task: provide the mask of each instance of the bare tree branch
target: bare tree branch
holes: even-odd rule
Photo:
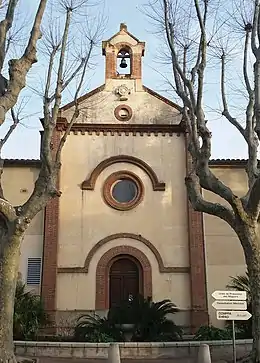
[[[11,135],[17,126],[19,122],[19,120],[18,116],[16,116],[14,111],[15,110],[11,109],[11,114],[13,121],[4,137],[0,140],[0,154],[1,156],[1,152],[4,145],[8,140]]]
[[[251,43],[251,47],[252,51],[255,56],[257,55],[257,46],[256,42],[257,32],[258,23],[259,13],[260,3],[259,5],[259,0],[256,0],[255,3],[254,13],[252,29]]]
[[[255,95],[250,83],[247,67],[248,67],[248,58],[249,44],[250,34],[252,27],[250,23],[245,25],[245,29],[246,33],[244,46],[243,69],[243,74],[247,92],[248,94],[248,101],[246,109],[246,120],[245,139],[248,145],[248,153],[249,155],[247,169],[248,179],[248,183],[250,189],[255,181],[255,180],[259,174],[258,167],[257,151],[258,147],[258,140],[255,134],[255,126],[254,111]]]
[[[9,61],[9,77],[10,77],[7,91],[4,96],[0,97],[0,125],[4,122],[6,113],[16,104],[19,95],[21,90],[25,87],[26,83],[26,76],[32,65],[34,63],[37,61],[36,56],[36,44],[41,35],[40,28],[41,21],[44,13],[47,2],[47,0],[41,0],[38,7],[31,33],[28,43],[23,55],[20,59],[13,59]]]
[[[194,110],[196,104],[194,92],[192,84],[185,76],[179,63],[176,52],[174,44],[174,30],[172,25],[169,20],[168,13],[168,5],[167,0],[163,0],[164,8],[164,13],[165,29],[168,42],[171,52],[173,62],[172,63],[174,68],[174,72],[178,72],[175,74],[179,76],[176,78],[180,77],[182,81],[188,89],[189,91],[190,99],[183,94],[179,80],[180,79],[177,79],[178,83],[177,87],[177,91],[181,93],[182,95],[182,99],[185,105],[191,109],[193,108]]]
[[[208,0],[204,0],[204,13],[202,18],[201,10],[199,5],[198,0],[194,0],[197,15],[199,22],[201,33],[201,38],[198,53],[198,60],[200,56],[200,60],[197,69],[198,77],[197,100],[197,107],[196,114],[197,112],[197,117],[204,119],[204,114],[202,110],[202,102],[204,86],[204,73],[206,65],[206,56],[207,52],[206,50],[207,44],[207,40],[205,27],[207,16],[208,4]]]
[[[222,113],[232,125],[236,127],[243,137],[245,138],[245,131],[243,127],[241,125],[236,119],[237,118],[232,117],[229,111],[226,95],[225,84],[226,80],[225,79],[225,73],[226,55],[224,49],[223,49],[221,57],[221,95],[222,99],[223,109]]]
[[[67,7],[66,14],[66,19],[65,23],[63,36],[62,38],[60,55],[58,71],[57,79],[56,88],[54,96],[55,101],[52,112],[52,120],[56,120],[58,115],[59,109],[61,102],[61,96],[63,85],[63,76],[64,64],[65,58],[66,46],[68,39],[69,30],[71,19],[72,9],[71,7]]]
[[[72,73],[62,85],[61,92],[63,92],[73,80],[77,74],[81,71],[82,67],[83,69],[85,64],[85,59],[83,56],[79,64]],[[54,94],[50,97],[50,101],[52,102],[55,98],[55,94]]]
[[[205,200],[201,193],[201,188],[199,179],[193,172],[187,178],[186,176],[185,181],[189,198],[194,210],[212,215],[216,216],[227,222],[227,223],[234,228],[235,224],[235,217],[234,212],[230,209],[218,203],[213,203]]]
[[[52,51],[49,52],[49,63],[44,94],[44,116],[42,123],[44,129],[41,142],[41,169],[32,194],[25,204],[21,208],[21,213],[30,219],[44,206],[46,205],[46,201],[54,197],[60,196],[60,192],[57,188],[57,178],[61,165],[60,159],[62,148],[73,125],[79,114],[78,96],[82,87],[85,75],[95,43],[91,36],[87,55],[81,58],[79,65],[75,69],[64,82],[64,73],[65,61],[69,47],[69,43],[68,39],[73,10],[78,9],[77,5],[79,0],[68,0],[73,2],[76,8],[66,7],[66,17],[63,31],[61,41],[57,43],[51,41]],[[55,156],[51,147],[53,134],[56,124],[60,109],[62,93],[64,90],[81,71],[80,80],[75,92],[74,99],[75,108],[73,114],[59,145],[58,150]],[[50,87],[53,70],[54,58],[59,52],[58,61],[58,70],[55,82],[55,91],[53,95],[50,95]]]
[[[2,70],[6,53],[6,43],[7,33],[10,29],[12,26],[15,11],[18,1],[19,0],[10,0],[8,4],[8,6],[6,14],[5,19],[0,22],[0,73]]]
[[[84,60],[82,73],[80,79],[78,86],[75,93],[74,100],[74,111],[70,121],[65,132],[60,141],[60,143],[57,150],[56,157],[56,162],[60,164],[61,156],[61,152],[64,145],[70,132],[72,127],[76,120],[79,115],[79,108],[78,99],[80,91],[82,87],[86,71],[93,48],[93,41],[91,41],[89,50],[88,54]]]

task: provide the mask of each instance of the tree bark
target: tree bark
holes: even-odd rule
[[[239,232],[239,236],[242,246],[243,246],[249,275],[250,289],[252,301],[252,326],[253,346],[251,356],[251,361],[254,363],[260,363],[260,226],[258,225],[255,227],[247,227],[243,228],[243,233]]]
[[[23,238],[23,233],[18,233],[2,224],[0,227],[0,363],[8,363],[17,362],[14,355],[13,336],[13,324],[14,302],[17,277],[19,265],[20,245]]]

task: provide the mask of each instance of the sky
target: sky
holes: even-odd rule
[[[108,39],[119,30],[120,23],[126,23],[129,31],[139,39],[146,42],[146,51],[143,60],[143,84],[161,94],[173,100],[174,98],[173,94],[169,92],[169,87],[166,83],[162,73],[167,72],[166,66],[161,64],[157,59],[160,55],[162,39],[156,36],[154,27],[145,14],[141,10],[146,0],[133,0],[129,1],[115,0],[107,0],[103,9],[107,19],[107,23],[103,35],[103,40]],[[28,103],[26,107],[26,111],[29,117],[25,114],[22,121],[6,144],[3,150],[3,157],[8,158],[39,158],[39,132],[40,126],[39,119],[42,107],[40,98],[36,94],[28,96]],[[247,158],[247,152],[246,145],[236,130],[224,119],[220,117],[216,111],[207,113],[208,125],[211,130],[213,135],[212,150],[212,158]],[[87,81],[83,94],[95,88],[104,83],[104,58],[101,53],[101,42],[99,50],[98,48],[96,54],[94,61],[96,66],[89,72]],[[217,73],[215,72],[211,80],[207,85],[207,90],[205,95],[205,99],[208,105],[214,105],[218,104],[219,92],[219,85]],[[26,0],[26,12],[32,15],[39,1],[31,0]],[[38,64],[32,72],[34,78],[40,77],[41,70]],[[5,133],[10,123],[7,121],[4,125],[0,127],[0,138]],[[69,96],[63,102],[70,101]]]

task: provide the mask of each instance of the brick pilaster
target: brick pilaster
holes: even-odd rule
[[[142,77],[142,58],[141,54],[133,54],[132,57],[132,72],[131,77],[135,79],[141,79]]]
[[[106,54],[106,75],[105,73],[106,79],[110,79],[115,77],[116,75],[116,60],[117,62],[116,56],[114,50],[111,54],[110,52]]]
[[[193,333],[202,325],[208,325],[209,321],[207,301],[206,276],[205,246],[204,236],[203,215],[201,212],[195,212],[190,203],[187,199],[188,219],[189,247],[190,267],[190,278],[191,300],[191,329]],[[187,147],[187,136],[186,138],[186,161],[187,173],[191,168],[192,164],[192,160]]]
[[[59,198],[57,197],[49,201],[45,209],[44,228],[43,260],[42,275],[41,295],[43,299],[45,309],[50,315],[55,320],[56,302],[56,290],[57,268],[57,257],[58,237],[59,215]],[[60,131],[54,130],[52,141],[53,147],[53,154],[57,149],[59,144],[60,138]],[[59,178],[58,176],[57,187],[59,187]]]

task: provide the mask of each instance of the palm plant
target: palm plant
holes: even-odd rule
[[[22,339],[26,340],[31,339],[35,339],[38,334],[40,329],[48,325],[49,324],[49,320],[48,316],[45,311],[40,297],[36,295],[31,292],[26,292],[26,286],[20,281],[18,281],[16,289],[14,309],[13,330],[15,340],[16,339]]]
[[[74,335],[75,340],[79,341],[96,342],[107,342],[120,341],[124,341],[123,335],[121,331],[115,325],[111,320],[105,317],[101,317],[96,314],[91,315],[90,313],[86,315],[82,315],[78,320],[77,324],[75,328]]]
[[[182,330],[169,317],[178,311],[175,305],[169,300],[164,300],[157,302],[153,302],[151,297],[145,298],[140,295],[132,300],[110,309],[107,316],[102,318],[98,315],[84,315],[79,318],[75,330],[75,339],[78,341],[101,342],[118,341],[124,341],[126,331],[124,330],[126,325],[132,325],[131,331],[132,333],[132,341],[146,342],[147,341],[173,341],[180,340],[182,336]]]
[[[242,291],[246,291],[247,295],[248,302],[250,301],[251,303],[251,295],[249,282],[249,278],[248,271],[246,271],[244,275],[239,275],[235,277],[231,277],[231,281],[227,286],[227,288],[236,289],[234,290]]]
[[[151,297],[146,298],[146,299],[140,296],[133,300],[133,313],[136,318],[135,321],[135,329],[132,340],[139,341],[166,341],[179,340],[181,337],[181,329],[175,325],[175,323],[169,317],[174,314],[178,311],[175,305],[171,301],[167,299],[157,302],[153,302]]]
[[[251,314],[252,312],[251,292],[250,289],[249,278],[248,271],[246,271],[244,275],[239,275],[235,277],[231,277],[231,281],[227,286],[227,288],[234,289],[240,291],[246,291],[247,295],[247,303],[248,307],[247,309]],[[236,329],[239,337],[244,339],[248,338],[252,338],[252,319],[250,319],[246,321],[237,321],[235,324]]]
[[[124,304],[120,307],[116,308],[110,310],[108,317],[117,324],[134,324],[132,339],[132,341],[167,341],[180,340],[182,335],[182,331],[168,316],[175,314],[178,310],[174,304],[168,299],[157,302],[153,302],[151,297],[145,298],[143,296],[139,295],[132,300]]]

